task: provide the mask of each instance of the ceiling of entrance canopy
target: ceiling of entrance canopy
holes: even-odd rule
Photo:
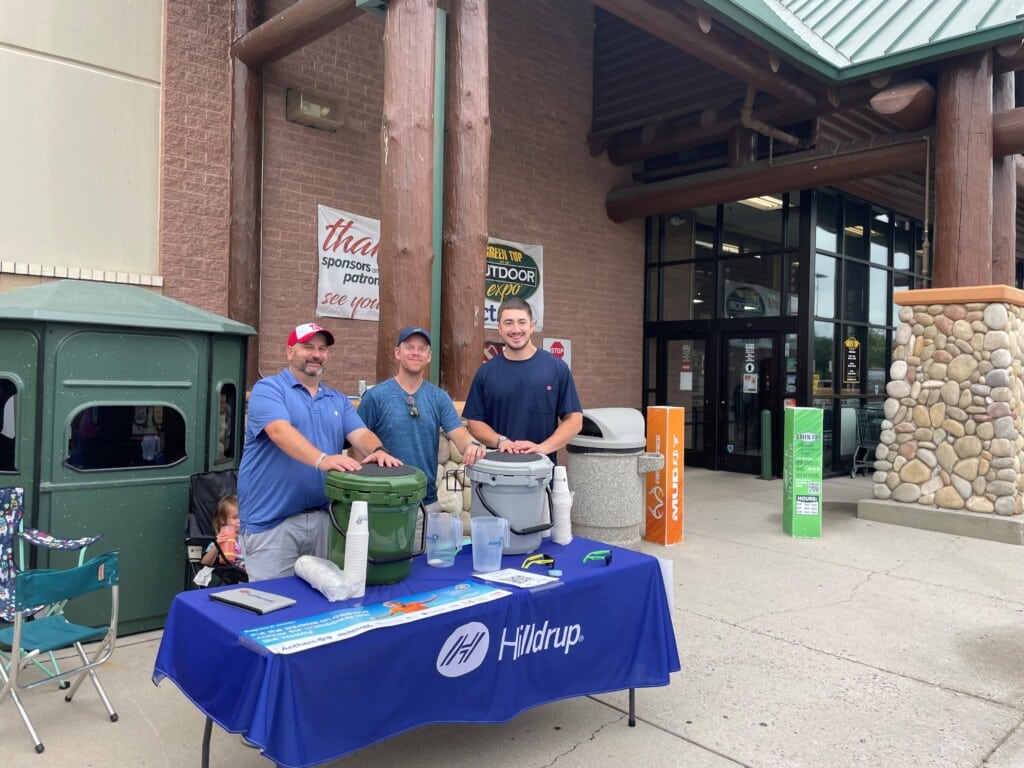
[[[1024,23],[1006,0],[986,4],[966,0],[880,0],[871,4],[829,0],[693,0],[595,0],[594,95],[592,125],[588,140],[595,156],[605,153],[613,163],[631,168],[637,181],[651,181],[701,172],[818,147],[842,145],[908,131],[871,107],[869,100],[882,90],[915,80],[935,86],[938,59],[981,48],[997,49],[997,72],[1017,69]],[[844,183],[842,189],[921,219],[926,175],[917,171]],[[886,18],[903,24],[903,34],[863,35],[864,29],[886,28]],[[866,4],[875,8],[875,19],[863,16]],[[988,15],[976,13],[978,5],[989,7]]]

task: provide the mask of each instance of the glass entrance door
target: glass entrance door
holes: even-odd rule
[[[707,338],[702,337],[670,338],[666,340],[664,390],[665,394],[661,402],[671,406],[682,406],[685,410],[685,463],[689,466],[709,466],[709,452],[714,424],[713,410],[710,399],[713,386],[710,376],[714,368],[709,359]]]
[[[762,410],[778,411],[776,402],[781,396],[781,388],[777,394],[777,376],[775,368],[776,335],[751,335],[723,334],[721,338],[722,362],[722,386],[719,390],[717,414],[717,447],[718,467],[723,470],[757,474],[761,471],[762,450],[761,441],[761,414]]]

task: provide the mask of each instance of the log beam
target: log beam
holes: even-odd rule
[[[870,99],[871,107],[879,114],[888,118],[905,130],[912,131],[920,130],[931,125],[934,119],[935,99],[935,88],[929,83],[919,78],[883,89]]]
[[[1024,108],[1018,108],[995,113],[992,117],[993,131],[993,156],[997,158],[1009,155],[1024,153]]]
[[[386,13],[384,36],[384,78],[382,123],[381,232],[378,260],[380,304],[376,364],[377,381],[385,380],[394,374],[394,347],[399,329],[408,325],[431,326],[431,293],[433,254],[434,86],[436,38],[436,0],[391,0]]]
[[[1024,68],[1024,41],[1018,41],[1013,43],[1004,43],[996,48],[996,54],[993,60],[993,64],[994,74],[1000,74],[1017,71]]]
[[[939,73],[936,122],[934,266],[932,287],[941,288],[961,285],[986,285],[992,283],[992,176],[993,172],[992,57],[991,52],[981,52],[952,60]]]
[[[1010,155],[993,158],[993,173],[992,270],[992,283],[1015,286],[1017,189],[1015,156]],[[993,77],[993,109],[997,111],[1013,110],[1015,98],[1014,73],[1005,73]]]
[[[713,25],[705,33],[701,28],[697,10],[687,4],[678,4],[675,10],[652,3],[633,0],[594,0],[594,4],[658,38],[715,67],[782,101],[805,107],[814,106],[819,100],[794,72],[792,77],[774,73],[767,65],[767,56],[762,52],[760,56],[751,53],[749,41],[742,40],[721,25]]]
[[[610,140],[607,145],[608,158],[613,164],[623,165],[725,139],[732,128],[740,124],[740,113],[741,103],[735,102],[713,112],[703,111],[699,123],[696,118],[683,122],[672,130],[664,130],[649,142],[642,141],[639,129],[621,133]],[[788,104],[775,103],[756,110],[755,115],[759,120],[774,125],[791,125],[833,112],[835,107],[823,100],[813,108],[797,109]],[[840,103],[845,107],[863,106],[878,91],[865,82],[840,90]],[[718,122],[708,125],[703,118],[705,114],[714,114]]]
[[[453,0],[448,18],[449,28],[447,66],[448,99],[446,124],[448,128],[445,154],[441,336],[441,386],[457,400],[464,400],[481,359],[485,333],[481,299],[486,287],[486,255],[488,228],[488,186],[491,127],[489,107],[488,0]]]
[[[262,143],[261,139],[262,111],[262,72],[233,57],[231,61],[230,176],[229,203],[230,213],[228,267],[228,317],[260,330],[260,231],[262,184]],[[256,0],[240,0],[234,4],[232,21],[234,34],[243,35],[257,23]],[[250,388],[259,377],[259,341],[256,335],[248,340],[247,356],[246,389]]]
[[[653,215],[708,206],[757,196],[828,185],[861,178],[924,169],[927,158],[926,134],[921,133],[835,146],[786,155],[784,160],[764,160],[734,169],[722,169],[650,184],[614,189],[606,196],[606,210],[609,217],[617,222]]]
[[[232,55],[251,67],[259,67],[277,60],[297,50],[359,16],[362,12],[356,5],[356,0],[297,0],[293,4],[262,24],[236,37],[230,49]]]

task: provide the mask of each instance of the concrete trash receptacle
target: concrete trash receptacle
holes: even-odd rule
[[[569,442],[567,472],[570,488],[574,494],[571,517],[573,534],[636,550],[641,539],[641,526],[644,516],[645,475],[664,467],[663,454],[645,452],[646,443],[644,418],[640,411],[630,408],[597,408],[583,411],[583,426],[580,433]]]

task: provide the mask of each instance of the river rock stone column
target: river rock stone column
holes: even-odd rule
[[[962,288],[917,290],[896,293],[900,323],[895,333],[880,440],[876,453],[873,494],[876,498],[956,510],[1011,516],[1022,514],[1024,447],[1024,292],[1004,286],[976,286]]]

